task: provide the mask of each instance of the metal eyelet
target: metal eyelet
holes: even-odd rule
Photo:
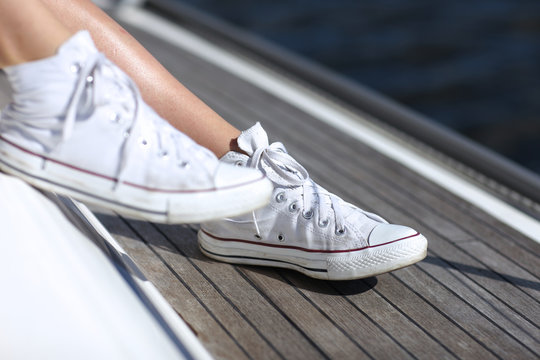
[[[168,152],[165,150],[161,151],[160,151],[158,155],[162,158],[167,158],[168,156]]]
[[[289,205],[289,211],[293,213],[298,211],[299,209],[297,202],[294,202]]]
[[[285,192],[282,192],[278,193],[275,197],[276,202],[280,203],[286,201],[287,199]]]
[[[241,160],[239,160],[235,162],[234,165],[237,166],[241,167],[244,166],[244,162]]]
[[[345,227],[341,229],[336,229],[335,233],[336,235],[341,236],[345,235],[347,230],[346,229]]]
[[[110,117],[110,121],[114,123],[120,123],[120,119],[121,119],[120,115],[117,113],[111,113]]]
[[[313,210],[310,210],[302,212],[302,216],[307,220],[311,219],[312,218],[314,214]]]
[[[149,144],[148,140],[144,139],[145,138],[140,138],[140,143],[143,147],[147,147]]]
[[[328,218],[323,220],[319,220],[318,225],[321,228],[326,228],[328,226],[329,222]]]
[[[73,73],[79,73],[81,67],[80,66],[78,63],[75,63],[70,66],[70,71]]]
[[[89,75],[88,77],[87,75],[86,82],[89,83],[93,83],[94,79],[95,78],[91,75]]]
[[[283,234],[279,234],[278,237],[278,241],[280,242],[284,242],[285,240],[285,238]]]
[[[179,167],[185,169],[189,168],[190,167],[190,163],[187,161],[180,161],[178,164]]]
[[[259,234],[255,234],[254,237],[259,240],[263,239],[262,238]]]

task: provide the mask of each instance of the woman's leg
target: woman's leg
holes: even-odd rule
[[[176,130],[146,105],[128,76],[98,51],[89,33],[65,27],[55,12],[51,12],[40,0],[0,0],[0,62],[13,91],[11,102],[0,112],[0,170],[20,177],[38,187],[114,210],[126,216],[152,221],[176,223],[191,223],[232,216],[266,204],[274,186],[259,171],[221,164],[209,150],[196,144],[182,132]]]
[[[140,44],[117,23],[89,0],[42,0],[57,17],[62,20],[65,26],[74,32],[82,29],[89,30],[98,48],[129,75],[137,84],[146,102],[175,127],[189,136],[201,145],[211,150],[219,157],[232,149],[237,150],[235,140],[241,133],[217,114],[187,89],[175,78]]]
[[[64,24],[72,30],[89,29],[101,49],[136,80],[148,102],[177,128],[185,132],[221,157],[235,144],[243,154],[228,152],[222,159],[222,163],[247,164],[250,156],[256,153],[261,154],[257,163],[253,163],[274,182],[273,203],[255,213],[238,218],[204,223],[199,234],[199,243],[203,252],[216,259],[229,262],[278,266],[292,268],[314,277],[326,279],[351,279],[372,276],[415,263],[426,256],[427,240],[415,230],[406,227],[387,224],[382,218],[366,212],[345,202],[312,182],[305,169],[283,151],[280,145],[264,146],[269,143],[266,133],[259,124],[241,134],[206,106],[179,83],[139,44],[103,12],[86,0],[42,0],[64,20]],[[280,171],[266,171],[278,167]],[[264,148],[254,148],[255,144]]]
[[[39,1],[0,0],[0,68],[40,59],[54,55],[59,47],[72,35],[72,32],[68,29],[51,14],[50,10]]]

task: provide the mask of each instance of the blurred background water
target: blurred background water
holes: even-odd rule
[[[540,0],[371,0],[178,0],[218,17],[326,66],[343,75],[380,92],[414,109],[540,174]]]

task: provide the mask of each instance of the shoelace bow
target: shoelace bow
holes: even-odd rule
[[[292,157],[287,152],[283,144],[278,142],[270,144],[266,147],[260,147],[255,150],[248,162],[247,167],[258,168],[263,170],[268,178],[276,184],[289,188],[302,186],[302,195],[303,215],[306,217],[314,216],[315,207],[318,206],[318,224],[321,226],[327,226],[330,219],[330,213],[333,211],[336,233],[343,233],[345,230],[345,219],[344,210],[340,203],[340,198],[319,187],[309,176],[307,170]],[[259,228],[255,216],[255,212],[253,212],[253,216],[257,233],[260,236]]]

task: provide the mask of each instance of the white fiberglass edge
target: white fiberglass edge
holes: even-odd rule
[[[2,329],[0,340],[0,354],[2,358],[11,359],[179,359],[194,358],[177,347],[154,316],[150,313],[112,263],[96,245],[73,225],[52,201],[19,179],[0,173],[0,187],[2,194],[0,205],[0,227],[1,231],[0,252],[0,281],[2,292],[0,311],[0,322]]]
[[[318,119],[352,136],[385,155],[397,161],[475,206],[523,234],[540,243],[540,222],[497,198],[440,165],[423,157],[406,147],[394,141],[380,131],[375,130],[356,116],[329,104],[324,99],[270,71],[222,49],[173,23],[142,9],[131,7],[121,7],[116,14],[123,21],[141,29],[174,45],[186,50],[211,63],[295,106]]]
[[[181,319],[175,311],[151,282],[138,276],[132,276],[132,278],[140,289],[149,299],[163,317],[177,337],[181,340],[182,344],[195,359],[200,360],[212,360],[211,356],[203,346],[188,326]],[[95,216],[85,205],[75,200],[71,200],[76,208],[89,224],[120,256],[124,264],[132,274],[140,272],[129,256]]]

